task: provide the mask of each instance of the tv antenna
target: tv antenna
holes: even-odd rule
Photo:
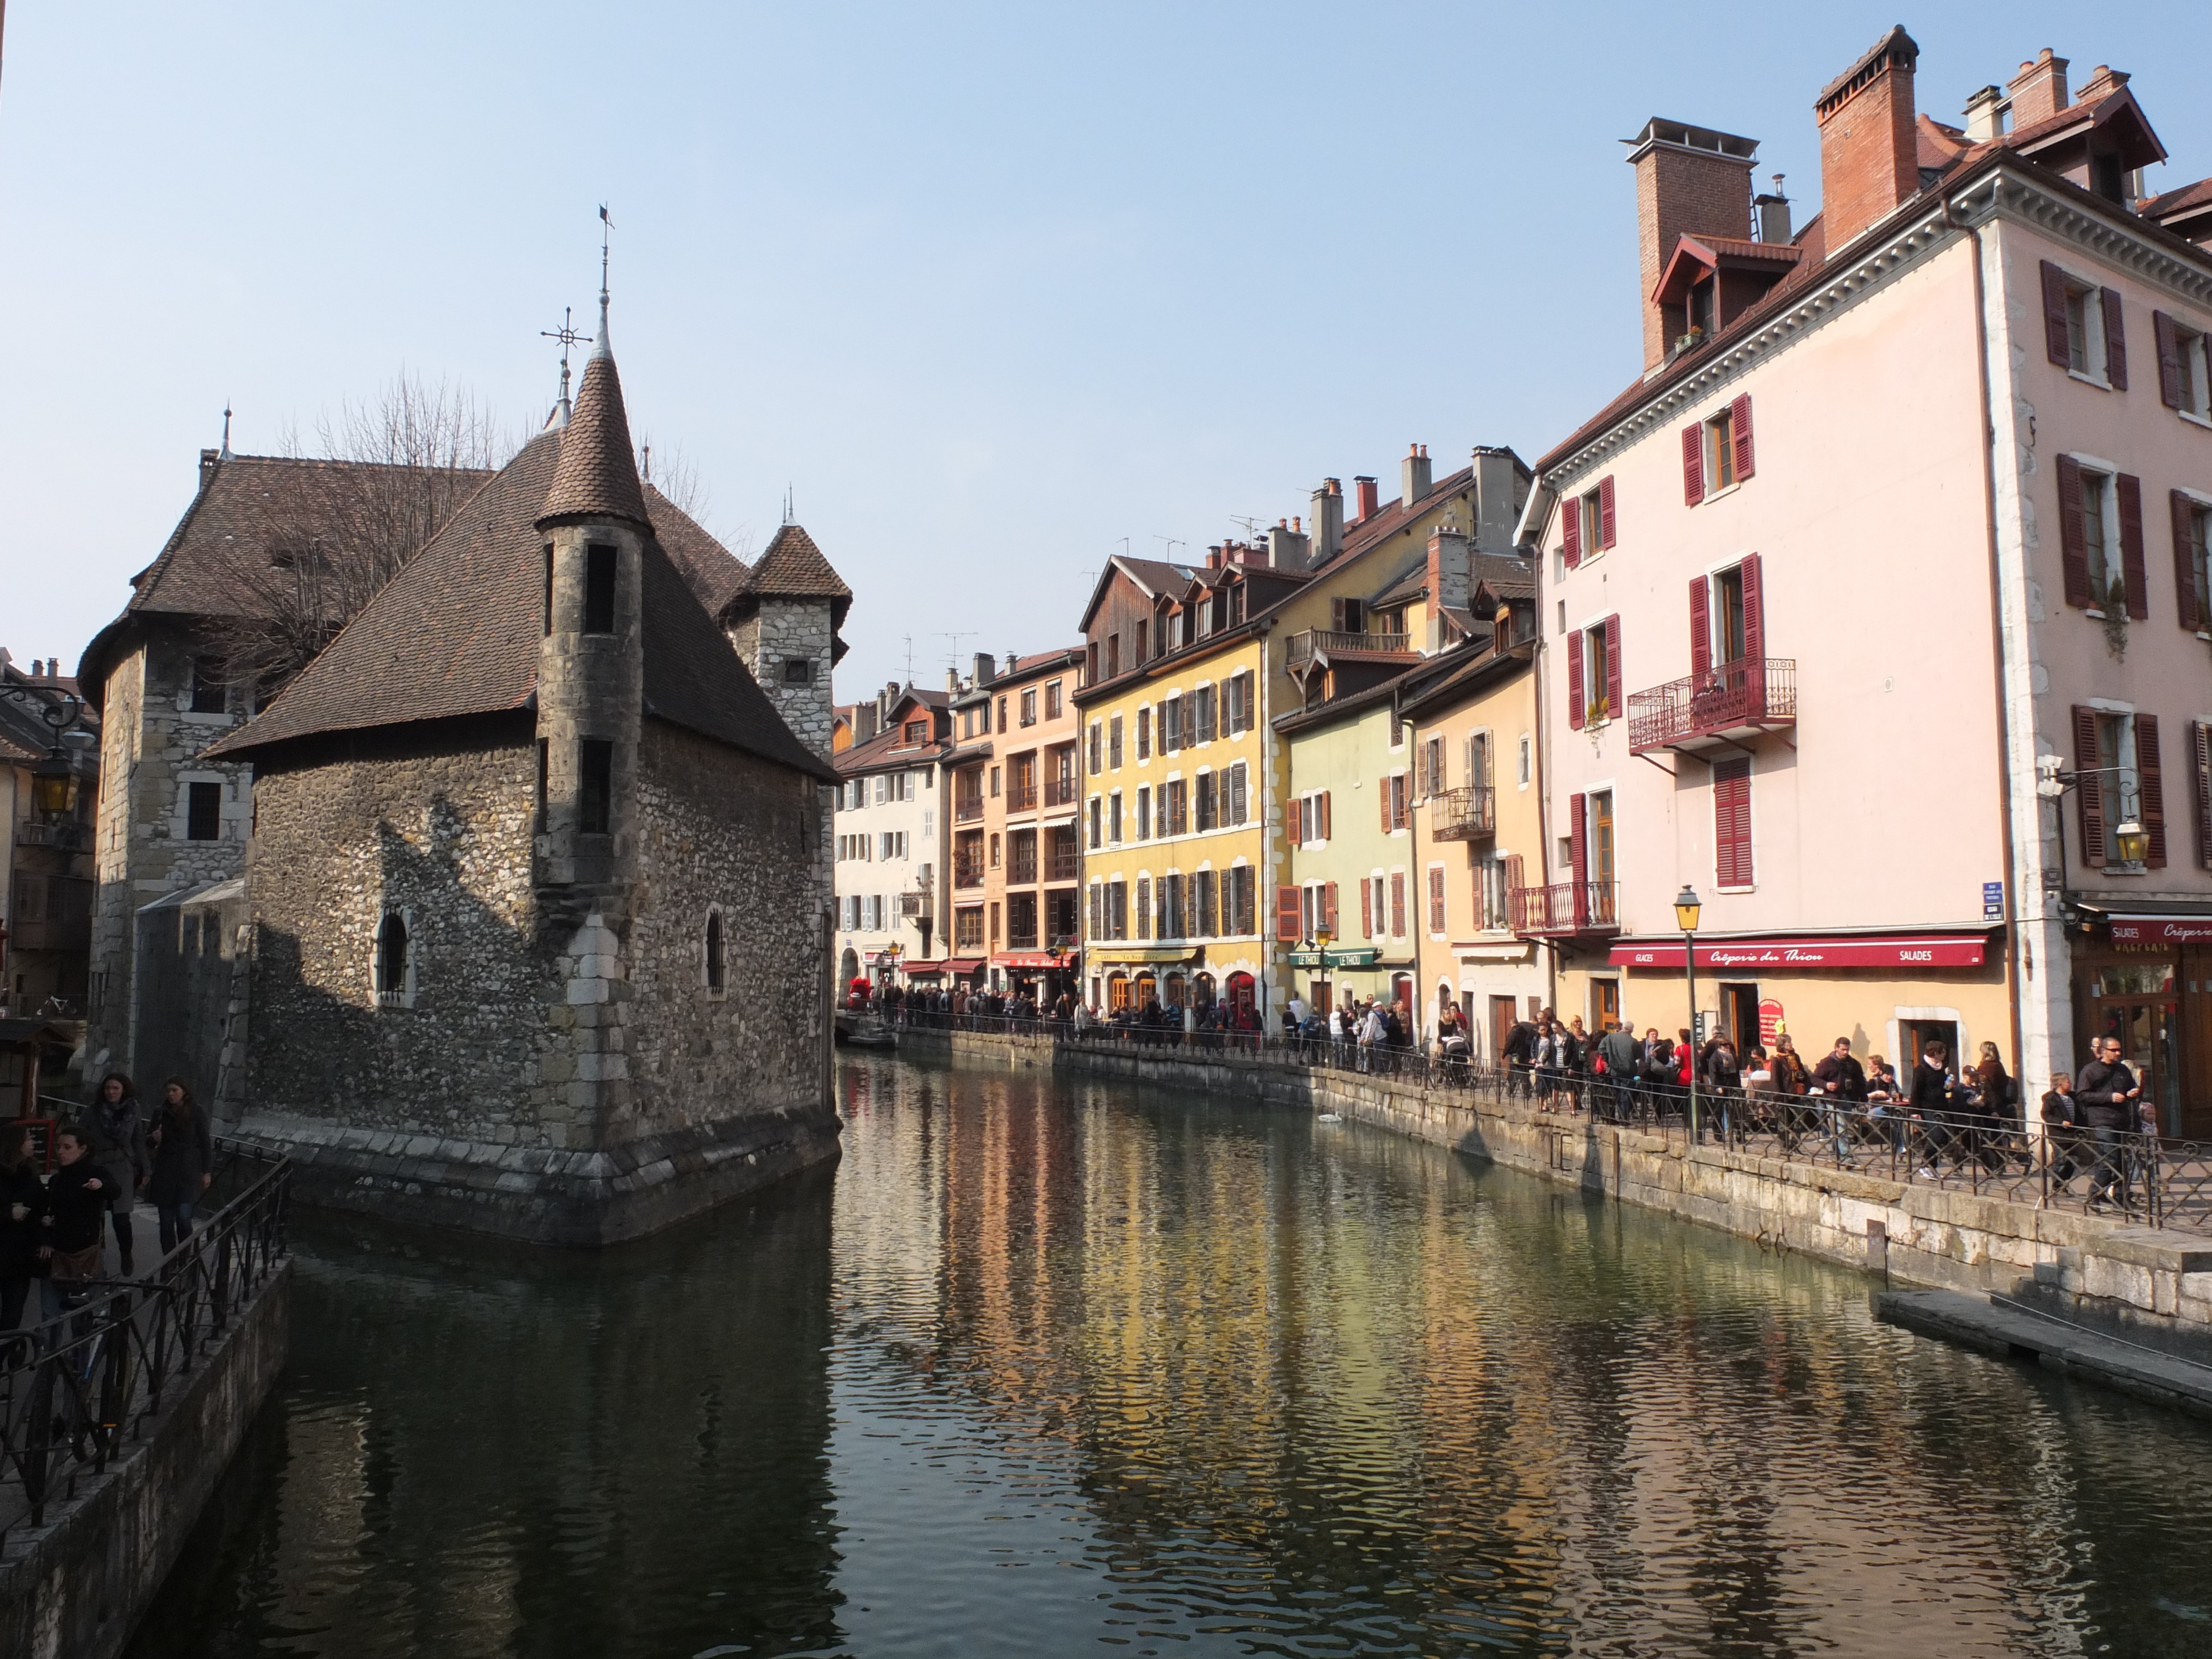
[[[1241,526],[1248,536],[1256,536],[1265,521],[1259,519],[1232,514],[1228,517],[1231,523]]]
[[[972,635],[976,630],[940,631],[939,637],[946,638],[951,642],[947,662],[948,670],[957,674],[958,670],[959,646],[961,640]]]
[[[1186,538],[1175,538],[1160,532],[1151,532],[1152,538],[1165,543],[1166,555],[1165,562],[1172,563],[1174,549],[1178,546],[1189,544]]]

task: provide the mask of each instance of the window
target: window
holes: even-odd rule
[[[1755,468],[1751,399],[1744,394],[1715,415],[1681,428],[1685,503],[1693,506],[1751,477]]]
[[[1750,762],[1748,757],[1715,763],[1713,769],[1717,884],[1723,890],[1747,889],[1754,884],[1750,814]]]
[[[1123,717],[1118,714],[1112,716],[1108,726],[1107,744],[1107,758],[1109,769],[1120,769],[1123,763]],[[1094,724],[1092,729],[1094,735],[1097,729]]]
[[[1037,724],[1038,692],[1034,687],[1024,690],[1020,695],[1020,724],[1025,727]]]
[[[902,741],[906,746],[921,746],[927,742],[929,734],[929,723],[927,719],[907,721],[903,726]]]
[[[1225,684],[1223,695],[1223,716],[1224,735],[1233,736],[1247,729],[1249,723],[1247,672],[1231,677]]]
[[[1431,737],[1423,743],[1420,752],[1421,793],[1424,798],[1432,798],[1443,793],[1446,787],[1443,752],[1443,739],[1440,737]]]
[[[994,832],[988,837],[988,860],[989,867],[995,869],[1000,867],[1001,838],[998,833]]]
[[[1616,532],[1614,481],[1609,474],[1588,492],[1566,501],[1561,517],[1564,543],[1561,557],[1565,568],[1575,568],[1585,557],[1591,557],[1615,544]]]
[[[1304,793],[1289,803],[1289,838],[1294,844],[1304,845],[1328,842],[1331,834],[1330,791],[1315,791]]]
[[[955,915],[956,946],[961,950],[970,951],[980,950],[983,945],[983,922],[981,908],[978,906],[957,910]]]
[[[1251,935],[1256,932],[1256,876],[1252,866],[1237,866],[1226,872],[1226,896],[1224,902],[1224,933],[1232,936]]]
[[[580,740],[579,749],[579,831],[586,835],[602,835],[611,833],[612,781],[611,778],[612,744],[610,740],[585,738]]]
[[[1102,728],[1100,723],[1094,721],[1089,726],[1087,735],[1087,763],[1090,775],[1097,776],[1103,770],[1102,750]]]
[[[997,799],[1000,794],[1000,785],[1001,768],[994,765],[988,770],[988,793],[991,798]]]
[[[1007,945],[1012,950],[1033,950],[1038,947],[1038,924],[1039,912],[1037,895],[1031,891],[1009,893],[1006,902]]]
[[[2066,602],[2075,608],[2117,612],[2124,607],[2126,615],[2140,621],[2148,616],[2141,483],[2135,476],[2106,471],[2074,455],[2060,454],[2056,460],[2060,507],[2062,567]]]
[[[1134,660],[1140,665],[1147,659],[1147,637],[1148,623],[1145,619],[1135,622],[1133,636],[1134,648]]]
[[[2080,789],[2081,860],[2087,866],[2128,870],[2164,867],[2167,858],[2163,805],[2162,764],[2158,726],[2155,716],[2075,706],[2073,710],[2076,767],[2083,775]],[[2146,831],[2147,847],[2142,865],[2120,865],[2111,832],[2132,816]]]
[[[1210,772],[1200,772],[1194,781],[1193,802],[1194,828],[1200,832],[1209,831],[1216,826],[1218,798],[1215,775]]]
[[[404,914],[398,911],[386,911],[380,924],[376,936],[374,967],[374,987],[379,1003],[386,1006],[400,1006],[407,1000],[410,968],[409,928]]]
[[[1589,878],[1601,887],[1609,887],[1615,878],[1615,837],[1613,794],[1609,790],[1589,794],[1584,822],[1589,839],[1587,854]]]
[[[2170,504],[2180,625],[2194,629],[2212,629],[2212,575],[2208,575],[2208,550],[2212,549],[2212,506],[2178,489],[2170,493]]]
[[[1172,872],[1161,878],[1156,887],[1159,938],[1165,939],[1188,938],[1188,921],[1186,904],[1186,881],[1179,875]]]
[[[1140,762],[1149,759],[1151,753],[1152,711],[1149,707],[1141,707],[1137,710],[1136,747],[1137,759]]]
[[[781,660],[781,679],[786,685],[811,685],[814,680],[814,663],[812,659],[806,657],[787,657]]]
[[[1152,792],[1149,786],[1139,787],[1136,793],[1136,834],[1139,840],[1150,840],[1152,834]]]
[[[1164,786],[1163,814],[1164,819],[1163,834],[1170,836],[1186,834],[1188,829],[1187,788],[1185,780],[1171,780]]]
[[[1391,872],[1389,879],[1389,928],[1392,938],[1401,938],[1407,935],[1407,886],[1405,872]]]
[[[1517,860],[1492,854],[1482,860],[1478,867],[1480,887],[1480,907],[1479,925],[1484,932],[1504,931],[1510,927],[1510,891],[1516,884],[1510,866]]]
[[[2162,401],[2169,407],[2194,418],[2212,422],[2212,340],[2205,331],[2197,329],[2162,313],[2153,313],[2159,359]]]
[[[1464,740],[1463,759],[1468,787],[1477,788],[1487,787],[1491,783],[1490,735],[1486,731],[1469,733]]]
[[[221,838],[221,813],[222,787],[219,782],[197,781],[187,785],[186,813],[186,839],[193,841],[214,841]]]
[[[710,994],[719,995],[726,989],[726,967],[721,916],[719,911],[710,911],[707,921],[704,942],[705,985]]]
[[[1121,793],[1116,789],[1109,798],[1108,836],[1110,844],[1118,844],[1123,841],[1123,811]]]
[[[1216,735],[1216,688],[1209,684],[1196,688],[1191,698],[1192,741],[1198,744],[1211,743]]]
[[[1126,940],[1128,937],[1128,890],[1126,881],[1116,880],[1107,886],[1109,937],[1117,940]]]
[[[1209,869],[1198,872],[1191,878],[1188,925],[1191,938],[1214,938],[1219,931],[1217,924],[1218,883],[1215,872]]]
[[[587,635],[612,635],[615,629],[617,550],[613,545],[593,544],[586,548],[585,595],[581,631]]]
[[[553,626],[555,551],[554,544],[548,543],[543,547],[543,580],[542,609],[543,634],[550,636]]]
[[[1730,488],[1737,482],[1735,464],[1734,419],[1732,410],[1725,409],[1705,422],[1705,468],[1708,494]]]
[[[1183,744],[1182,726],[1182,699],[1178,696],[1168,699],[1160,705],[1159,714],[1161,754],[1169,755],[1177,752]]]
[[[1528,787],[1532,783],[1533,749],[1530,733],[1524,732],[1519,735],[1517,744],[1516,776],[1518,787]]]
[[[1621,669],[1620,645],[1620,619],[1613,616],[1570,635],[1567,650],[1569,722],[1575,730],[1598,725],[1620,714]]]
[[[1048,721],[1061,718],[1063,705],[1063,681],[1056,679],[1048,683],[1045,688],[1045,717]]]
[[[535,805],[533,832],[541,834],[545,831],[550,781],[550,740],[539,738],[537,742],[537,756]]]
[[[191,661],[189,668],[188,708],[190,713],[222,714],[228,711],[228,684],[219,667],[210,661],[196,658]]]
[[[1106,642],[1105,678],[1110,679],[1118,676],[1120,670],[1120,638],[1118,633],[1108,635]]]
[[[1443,866],[1437,865],[1428,868],[1428,929],[1432,935],[1442,937],[1446,931],[1446,872]]]
[[[2048,357],[2070,374],[2116,390],[2126,390],[2128,381],[2121,296],[2115,291],[2072,276],[2049,260],[2040,264]]]
[[[1088,846],[1090,850],[1097,851],[1103,848],[1103,805],[1101,798],[1093,795],[1089,804]]]
[[[1345,598],[1331,599],[1332,615],[1331,631],[1340,633],[1359,634],[1366,631],[1365,602],[1357,599]]]
[[[997,720],[999,731],[1005,732],[1010,729],[1009,713],[1010,699],[1007,696],[1002,695],[997,698]]]
[[[1248,821],[1249,815],[1247,763],[1238,762],[1228,769],[1223,813],[1224,823],[1232,826],[1242,825]]]
[[[1381,816],[1381,826],[1384,833],[1389,834],[1407,828],[1409,823],[1410,781],[1406,774],[1401,772],[1393,774],[1377,782]]]

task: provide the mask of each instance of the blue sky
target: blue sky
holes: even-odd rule
[[[601,200],[617,218],[614,329],[635,433],[697,467],[711,526],[742,554],[773,533],[784,495],[856,591],[841,699],[907,674],[940,684],[948,655],[1066,642],[1103,556],[1223,540],[1245,518],[1302,514],[1320,477],[1376,473],[1389,497],[1407,442],[1427,442],[1442,473],[1479,442],[1540,454],[1638,369],[1633,182],[1620,143],[1655,113],[1755,136],[1805,218],[1819,201],[1814,94],[1899,16],[1893,9],[1769,8],[1723,29],[1674,7],[1366,4],[879,7],[852,4],[143,3],[13,0],[0,85],[1,300],[15,341],[0,411],[0,645],[71,663],[182,512],[228,398],[237,449],[262,452],[404,371],[464,385],[523,431],[555,395],[556,360],[538,332],[593,301]],[[1920,42],[1920,107],[1956,123],[1967,94],[2052,45],[2081,82],[2100,62],[2126,70],[2172,155],[2156,188],[2212,173],[2212,15],[2201,4],[2010,4],[1929,6],[1902,18]]]

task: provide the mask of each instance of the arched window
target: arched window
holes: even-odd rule
[[[388,911],[383,918],[377,933],[374,963],[374,988],[380,1003],[395,1006],[403,1002],[409,988],[409,934],[405,917],[398,911]]]
[[[726,964],[722,920],[719,911],[710,911],[707,921],[704,943],[706,988],[710,994],[720,994],[724,990],[726,982]]]

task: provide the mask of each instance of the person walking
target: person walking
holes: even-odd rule
[[[152,1173],[146,1192],[157,1213],[161,1251],[165,1256],[191,1235],[195,1206],[212,1182],[213,1149],[208,1123],[182,1079],[172,1078],[165,1084],[163,1101],[148,1138],[153,1146]]]
[[[1596,1058],[1604,1070],[1604,1089],[1608,1113],[1614,1121],[1626,1121],[1631,1114],[1631,1093],[1638,1077],[1641,1063],[1640,1047],[1632,1033],[1621,1023],[1609,1021],[1605,1033],[1598,1041]]]
[[[40,1221],[46,1194],[36,1166],[28,1125],[20,1122],[0,1123],[0,1338],[17,1328],[39,1265]]]
[[[1917,1127],[1919,1174],[1923,1179],[1936,1180],[1939,1163],[1954,1134],[1950,1118],[1954,1104],[1951,1082],[1946,1066],[1948,1047],[1940,1041],[1928,1042],[1912,1074],[1905,1102],[1908,1116]]]
[[[1535,1023],[1525,1018],[1516,1018],[1507,1032],[1500,1056],[1506,1066],[1508,1095],[1526,1098],[1531,1096],[1539,1032]]]
[[[1852,1054],[1849,1036],[1838,1036],[1828,1054],[1813,1068],[1809,1085],[1818,1097],[1839,1162],[1849,1162],[1852,1125],[1867,1105],[1868,1086],[1866,1070]]]
[[[128,1076],[112,1072],[106,1077],[83,1125],[94,1161],[105,1166],[113,1177],[103,1188],[110,1195],[112,1225],[118,1252],[120,1276],[129,1278],[136,1271],[132,1212],[134,1194],[145,1186],[151,1172],[144,1115]]]
[[[109,1213],[116,1177],[94,1159],[89,1131],[72,1123],[58,1129],[55,1139],[56,1169],[46,1187],[40,1222],[42,1231],[37,1253],[46,1271],[41,1280],[42,1316],[54,1319],[77,1304],[90,1281],[100,1276],[102,1255],[102,1217]]]
[[[1710,1038],[1698,1061],[1700,1079],[1720,1116],[1719,1134],[1724,1145],[1728,1141],[1731,1109],[1742,1086],[1742,1073],[1733,1042],[1724,1031]]]
[[[2142,1089],[2135,1074],[2121,1058],[2121,1044],[2116,1037],[2102,1036],[2097,1045],[2098,1057],[2081,1070],[2074,1090],[2098,1156],[2088,1196],[2089,1211],[2099,1213],[2108,1196],[2125,1212],[2132,1212],[2124,1137],[2138,1127]]]
[[[2050,1179],[2057,1189],[2063,1192],[2075,1175],[2092,1164],[2082,1109],[2069,1073],[2056,1073],[2040,1103],[2040,1117],[2050,1144],[2049,1167]]]
[[[1812,1087],[1810,1071],[1795,1048],[1794,1040],[1787,1032],[1778,1033],[1773,1056],[1770,1063],[1770,1089],[1777,1098],[1777,1115],[1785,1129],[1785,1145],[1794,1146],[1806,1132],[1812,1128],[1803,1103]]]

